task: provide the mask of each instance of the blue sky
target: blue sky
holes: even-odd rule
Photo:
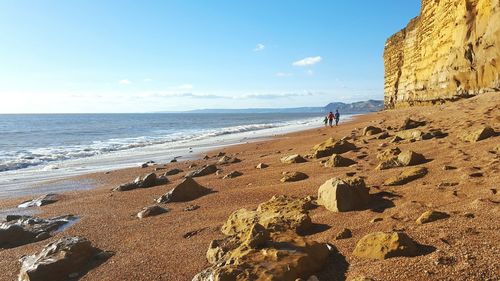
[[[77,0],[73,1],[0,0],[0,113],[41,112],[45,113],[82,112],[138,112],[208,108],[284,107],[321,106],[334,101],[348,102],[383,98],[383,51],[385,40],[406,25],[408,21],[419,13],[420,0],[348,1],[271,1],[267,0],[245,1],[200,0],[130,1]]]

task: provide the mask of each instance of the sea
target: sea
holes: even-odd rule
[[[88,173],[138,166],[148,161],[164,164],[176,159],[180,161],[193,158],[202,153],[223,146],[260,140],[286,133],[323,126],[323,115],[311,113],[164,113],[151,113],[149,114],[0,114],[0,198],[37,193],[36,187],[43,183]],[[40,192],[65,190],[65,186],[58,186],[51,189],[39,189]],[[72,189],[90,188],[91,184],[67,184],[76,186]],[[351,116],[344,116],[344,121]]]

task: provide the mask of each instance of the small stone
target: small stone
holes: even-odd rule
[[[417,224],[423,224],[431,222],[438,220],[445,219],[449,217],[450,217],[447,213],[436,211],[427,211],[423,213],[416,221]]]
[[[357,162],[348,158],[343,157],[337,154],[332,154],[328,161],[324,164],[326,168],[327,167],[347,167],[356,164]]]
[[[232,172],[231,172],[223,177],[223,179],[230,179],[238,177],[244,174],[238,171],[234,171]]]
[[[335,236],[335,239],[338,240],[350,238],[352,237],[352,231],[350,229],[344,228]]]
[[[286,156],[282,158],[281,157],[281,162],[285,164],[299,163],[303,163],[308,161],[300,155],[299,154],[295,154],[293,155]]]
[[[187,211],[193,211],[198,209],[201,207],[198,205],[190,205],[186,207],[182,210]]]
[[[258,169],[264,169],[270,166],[264,163],[260,163],[255,167]]]
[[[375,218],[371,220],[370,219],[370,223],[373,223],[378,222],[383,220],[383,218],[377,217]]]
[[[143,210],[138,213],[137,216],[140,219],[147,218],[145,217],[156,216],[167,212],[170,210],[161,207],[157,205],[152,205],[154,206],[150,206],[143,208]]]
[[[417,179],[424,177],[428,172],[427,168],[423,167],[417,167],[413,168],[409,168],[400,173],[398,176],[389,178],[385,182],[384,180],[384,185],[388,186],[392,186],[403,185]]]
[[[362,134],[365,136],[369,136],[381,133],[382,131],[383,130],[379,128],[374,126],[368,126],[364,128]]]
[[[282,174],[284,175],[283,176],[280,181],[283,182],[294,182],[304,180],[308,178],[309,177],[305,174],[301,172],[286,172]]]
[[[444,165],[443,168],[443,170],[456,170],[457,168],[457,167],[449,165]]]
[[[471,177],[475,177],[473,178],[478,177],[483,177],[483,173],[481,172],[473,172],[475,173],[470,173],[469,176]]]

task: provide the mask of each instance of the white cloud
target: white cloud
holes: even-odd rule
[[[259,44],[258,43],[254,49],[252,50],[256,52],[263,51],[265,49],[265,45],[264,45],[260,43]]]
[[[120,80],[118,83],[122,85],[128,85],[133,83],[131,81],[127,79],[122,79],[124,80]]]
[[[189,91],[193,90],[194,86],[191,84],[181,84],[183,85],[173,86],[175,87],[170,87],[171,90]]]
[[[322,59],[320,56],[317,56],[313,57],[307,57],[301,60],[300,60],[293,62],[293,65],[296,66],[309,66],[314,65],[322,61]]]
[[[150,78],[146,78],[142,80],[144,81],[142,82],[146,82],[146,83],[154,81]]]
[[[277,72],[275,75],[278,77],[289,77],[294,75],[291,73],[281,72]]]

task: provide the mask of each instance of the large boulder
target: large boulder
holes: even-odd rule
[[[191,177],[191,178],[195,177],[199,177],[208,175],[216,173],[218,169],[217,168],[215,165],[206,165],[197,170],[192,171],[185,175],[186,178]]]
[[[333,154],[325,163],[324,166],[327,167],[347,167],[356,164],[357,162],[351,159],[343,157],[342,156],[337,154]]]
[[[364,136],[369,136],[381,133],[384,131],[382,129],[374,126],[368,126],[364,128],[362,133],[363,133]]]
[[[34,199],[22,202],[18,207],[18,208],[39,207],[57,202],[62,198],[59,194],[49,193],[50,194],[43,195]]]
[[[402,232],[394,232],[390,233],[379,232],[371,233],[365,236],[358,241],[352,255],[363,258],[377,259],[381,260],[393,257],[406,256],[414,256],[418,255],[418,244],[409,237],[409,236]]]
[[[450,217],[449,214],[442,212],[430,210],[423,213],[421,215],[416,221],[417,224],[423,224],[431,222],[438,220],[445,219]]]
[[[281,158],[280,161],[285,164],[302,163],[307,162],[307,160],[305,158],[298,154],[293,154],[295,155],[289,155]]]
[[[299,278],[310,276],[323,268],[329,257],[333,247],[323,243],[319,243],[300,236],[297,232],[301,229],[312,226],[306,211],[311,207],[310,198],[298,199],[282,196],[277,196],[262,204],[254,211],[243,209],[237,211],[232,214],[222,228],[222,232],[227,235],[224,239],[212,241],[207,252],[207,260],[213,265],[194,276],[193,281],[205,281],[222,280],[227,281],[250,280],[277,280],[294,281]]]
[[[281,231],[292,230],[296,232],[303,232],[309,230],[312,224],[308,211],[312,206],[310,198],[297,199],[285,196],[274,196],[268,201],[260,204],[256,210],[239,209],[231,214],[226,222],[221,229],[224,234],[241,236],[252,225],[256,223],[260,224],[270,231]]]
[[[21,268],[18,281],[60,281],[74,279],[85,273],[91,265],[97,261],[107,258],[111,254],[103,252],[92,245],[87,239],[79,237],[66,237],[58,240],[45,246],[39,253],[21,258]]]
[[[179,202],[183,202],[190,201],[207,194],[210,193],[211,189],[204,187],[199,184],[192,178],[189,177],[184,179],[184,181],[179,184],[167,193],[163,195],[159,198],[157,200],[158,203]]]
[[[487,126],[481,126],[481,127],[473,129],[473,130],[467,132],[461,136],[461,139],[466,142],[475,142],[486,139],[488,138],[496,135],[496,132],[491,127]]]
[[[369,200],[369,191],[362,178],[351,178],[343,180],[338,178],[332,178],[321,185],[318,191],[318,198],[317,203],[334,212],[342,212],[356,210],[361,210],[367,207]]]
[[[426,125],[426,121],[421,121],[413,120],[409,118],[406,118],[400,128],[400,130],[404,130],[413,129],[422,126]]]
[[[285,172],[284,171],[283,176],[280,181],[283,182],[294,182],[304,180],[308,178],[308,177],[305,173],[299,172]]]
[[[384,185],[389,186],[394,186],[403,185],[408,183],[414,180],[424,177],[428,172],[427,168],[423,167],[413,167],[404,170],[398,175],[394,177],[392,177],[384,181]]]
[[[75,221],[77,217],[70,215],[61,216],[45,219],[27,216],[9,216],[7,221],[0,224],[0,248],[10,248],[20,246],[22,245],[39,241],[46,239],[50,237],[65,225]]]
[[[349,151],[355,150],[356,146],[348,141],[343,139],[337,141],[333,138],[329,138],[323,142],[314,146],[313,148],[313,152],[311,156],[314,158],[319,158],[331,156],[333,154],[342,154]]]

